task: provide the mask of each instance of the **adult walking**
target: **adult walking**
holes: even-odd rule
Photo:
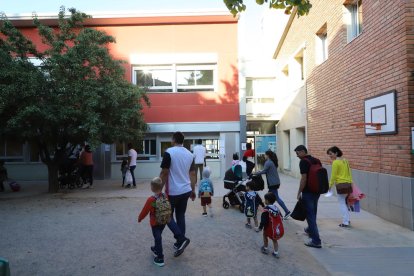
[[[346,228],[350,227],[350,214],[347,206],[346,199],[347,195],[352,192],[352,175],[349,163],[346,159],[343,158],[343,153],[338,147],[334,146],[327,150],[327,153],[331,160],[333,160],[332,165],[331,178],[330,176],[329,186],[330,188],[335,185],[337,192],[337,196],[342,216],[342,223],[338,226]]]
[[[133,184],[133,188],[136,188],[136,182],[135,178],[134,171],[136,167],[137,155],[137,153],[133,147],[132,143],[128,143],[128,167],[132,176]],[[130,187],[130,183],[126,186],[129,188]]]
[[[277,170],[278,166],[278,159],[276,153],[268,149],[265,153],[265,161],[263,170],[260,171],[255,173],[256,175],[266,174],[268,188],[269,192],[273,193],[276,197],[276,202],[281,206],[285,213],[284,219],[286,219],[290,216],[291,212],[292,211],[289,211],[285,204],[278,194],[278,190],[280,186],[280,178]]]
[[[81,169],[80,167],[80,174],[82,178],[83,182],[83,184],[82,188],[85,189],[89,188],[93,188],[93,170],[94,166],[93,159],[93,153],[92,153],[90,145],[85,145],[83,150],[81,152],[79,157]],[[87,181],[89,181],[89,184],[87,184]]]
[[[206,165],[206,149],[202,144],[202,139],[198,139],[197,142],[196,146],[194,146],[193,150],[195,167],[196,169],[196,180],[197,178],[197,171],[199,174],[199,178],[201,182],[202,178],[202,175],[203,169]]]
[[[172,147],[168,148],[164,154],[161,165],[161,171],[160,176],[165,186],[166,193],[168,194],[172,210],[172,216],[175,212],[175,218],[178,226],[184,236],[186,232],[185,216],[188,200],[190,197],[194,201],[196,196],[195,193],[195,185],[197,180],[195,170],[193,154],[183,146],[184,136],[181,132],[174,132],[172,139]],[[170,225],[167,226],[171,229]]]
[[[247,143],[246,145],[246,149],[247,149],[243,155],[243,159],[242,159],[246,164],[246,173],[249,177],[250,176],[255,166],[255,152],[252,148],[252,144],[251,143]]]
[[[309,247],[321,248],[321,242],[317,225],[317,207],[320,194],[315,193],[311,192],[308,186],[308,174],[309,174],[311,165],[320,161],[308,154],[307,148],[303,145],[300,145],[295,148],[296,155],[300,160],[299,166],[301,175],[300,184],[297,195],[298,200],[302,199],[303,202],[306,209],[306,218],[308,225],[308,227],[304,229],[311,239],[304,244]]]

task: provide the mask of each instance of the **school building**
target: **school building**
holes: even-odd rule
[[[95,175],[98,179],[121,179],[120,160],[127,156],[126,143],[132,142],[138,152],[138,162],[135,174],[137,178],[151,178],[159,174],[161,161],[164,151],[171,146],[171,136],[176,131],[182,131],[185,136],[184,146],[191,150],[197,139],[202,139],[207,149],[207,164],[211,167],[214,177],[221,176],[231,162],[232,154],[240,149],[240,127],[238,72],[238,20],[226,11],[205,11],[156,13],[141,13],[106,15],[98,14],[86,21],[86,26],[97,28],[116,38],[116,44],[110,45],[110,52],[114,58],[125,60],[125,78],[137,85],[147,87],[151,106],[144,109],[145,120],[150,128],[143,141],[122,141],[94,149]],[[12,141],[2,141],[0,148],[0,158],[6,160],[10,175],[17,179],[47,180],[47,168],[40,161],[29,144],[19,144]],[[37,33],[33,26],[31,16],[9,16],[9,18],[24,34],[36,43],[41,43]],[[56,16],[39,15],[40,20],[45,24],[55,26],[57,22]]]
[[[414,1],[336,0],[313,0],[312,8],[308,16],[297,17],[294,11],[291,15],[281,39],[275,51],[274,57],[278,65],[280,88],[291,92],[291,101],[277,126],[278,142],[278,154],[282,171],[292,175],[299,176],[298,160],[293,149],[300,144],[306,144],[311,155],[321,159],[325,166],[330,168],[331,162],[326,153],[327,148],[335,145],[344,151],[344,157],[350,161],[354,181],[368,197],[360,202],[365,210],[410,229],[414,229],[414,187],[413,174],[414,170],[412,132],[414,125],[414,82],[413,78],[414,60]]]

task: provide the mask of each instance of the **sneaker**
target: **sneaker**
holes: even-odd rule
[[[277,252],[272,252],[272,256],[278,259],[279,259],[279,253]]]
[[[283,218],[283,220],[287,220],[290,216],[291,215],[291,211],[288,211]]]
[[[191,241],[187,238],[185,238],[185,240],[181,242],[182,243],[178,245],[178,249],[174,252],[174,257],[177,257],[181,255],[190,242]]]
[[[255,227],[254,229],[256,232],[260,232],[260,231],[259,227]]]
[[[246,222],[245,227],[251,229],[252,227],[248,222],[247,224]]]
[[[339,227],[344,228],[350,228],[350,225],[347,225],[342,223],[338,225]]]
[[[261,253],[266,254],[268,254],[268,249],[263,246],[261,248]]]
[[[205,217],[207,217],[207,213],[203,213],[201,214]]]
[[[81,188],[84,189],[88,189],[90,186],[87,184],[83,184]]]
[[[305,246],[316,248],[320,248],[322,247],[321,244],[316,244],[312,241],[309,241],[303,244],[307,245]]]
[[[173,246],[174,249],[177,250],[179,245],[178,241],[177,243],[176,241]]]
[[[156,257],[158,256],[158,255],[155,249],[155,246],[151,246],[151,250],[155,258]]]
[[[155,257],[154,260],[154,264],[160,267],[163,267],[164,265],[164,260],[163,258]]]

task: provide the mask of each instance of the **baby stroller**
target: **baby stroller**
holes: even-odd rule
[[[59,168],[59,176],[58,180],[60,185],[60,188],[66,188],[73,189],[76,187],[80,188],[83,184],[81,180],[79,167],[77,163],[77,159],[71,158],[70,158],[64,161]]]
[[[223,208],[227,209],[231,206],[238,205],[240,212],[244,212],[244,198],[245,186],[243,182],[242,175],[242,169],[241,165],[237,165],[226,171],[224,179],[224,188],[231,190],[227,194],[223,196]]]

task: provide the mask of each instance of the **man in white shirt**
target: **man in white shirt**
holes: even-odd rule
[[[134,171],[136,167],[137,153],[133,148],[132,143],[129,143],[128,146],[128,166],[132,176],[133,182],[133,187],[136,188],[136,183],[134,173]],[[130,183],[126,186],[129,188],[130,187]]]
[[[197,171],[199,172],[200,178],[200,182],[202,178],[202,173],[203,169],[206,164],[206,149],[202,144],[202,140],[200,139],[197,140],[197,144],[193,149],[194,160],[196,171],[196,178],[197,176]]]

